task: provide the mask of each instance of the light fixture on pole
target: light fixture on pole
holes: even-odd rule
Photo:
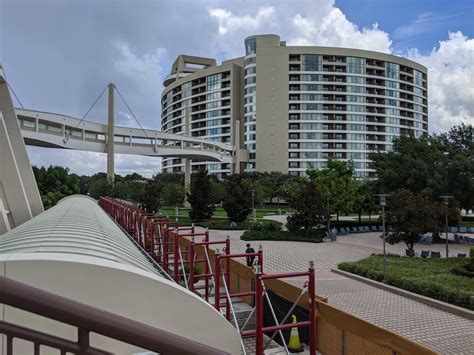
[[[330,237],[332,241],[332,238],[330,226],[330,220],[331,216],[329,206],[330,195],[331,196],[329,193],[327,193],[323,195],[326,196],[326,204],[328,216],[327,225],[327,235],[329,239]]]
[[[254,221],[256,218],[255,201],[255,190],[253,189],[251,190],[252,196],[252,217]]]
[[[383,282],[386,283],[387,279],[387,266],[386,245],[386,236],[385,215],[385,209],[387,197],[392,196],[389,194],[378,194],[374,196],[379,196],[380,200],[380,204],[382,211],[382,220],[383,242]]]
[[[453,198],[453,196],[445,195],[443,196],[439,196],[439,198],[443,199],[443,202],[445,206],[445,232],[446,254],[446,258],[450,257],[449,256],[448,236],[448,213],[449,199],[452,198]]]

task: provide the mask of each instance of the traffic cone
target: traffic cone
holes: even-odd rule
[[[299,336],[298,328],[294,326],[291,330],[290,337],[288,345],[288,350],[292,353],[298,353],[303,351],[303,348],[300,343]],[[297,323],[297,319],[295,315],[293,313],[292,318],[292,323]]]

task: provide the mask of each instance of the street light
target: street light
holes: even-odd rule
[[[255,202],[255,190],[253,189],[251,190],[252,196],[252,217],[254,221],[256,219]]]
[[[386,246],[386,238],[385,217],[385,210],[387,196],[388,197],[392,195],[388,194],[378,194],[374,196],[379,196],[380,200],[380,204],[382,211],[382,218],[383,240],[383,282],[386,283],[387,279],[387,267]]]
[[[442,198],[445,206],[445,231],[446,237],[445,235],[446,243],[446,257],[447,259],[449,255],[448,236],[448,211],[449,199],[452,198],[453,198],[453,196],[445,195],[443,196],[439,196],[439,198]]]
[[[331,195],[328,193],[327,193],[323,195],[326,196],[328,218],[327,225],[327,232],[328,238],[330,238],[332,242],[332,239],[330,227],[330,220],[331,216],[329,208],[329,200]]]

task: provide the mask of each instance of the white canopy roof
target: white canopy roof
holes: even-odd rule
[[[0,274],[32,286],[97,307],[232,353],[240,353],[239,333],[217,311],[203,300],[182,287],[164,277],[161,270],[152,264],[133,242],[98,205],[95,200],[85,196],[76,195],[63,200],[57,205],[0,237]],[[23,325],[40,330],[47,330],[59,336],[75,338],[76,334],[67,327],[52,323],[34,315],[8,307],[0,308],[0,319]],[[139,349],[97,336],[91,340],[94,345],[119,353],[132,353]]]

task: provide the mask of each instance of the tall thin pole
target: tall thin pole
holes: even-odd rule
[[[449,256],[448,236],[448,203],[445,203],[445,223],[446,247],[446,258],[450,257]]]
[[[382,207],[382,219],[383,239],[383,282],[386,283],[387,279],[387,266],[386,247],[386,237],[385,218],[385,204],[384,204],[380,207]]]
[[[388,194],[379,194],[374,196],[379,196],[380,200],[379,199],[382,212],[382,217],[383,247],[383,282],[386,283],[387,281],[387,265],[386,244],[386,234],[385,215],[385,211],[386,201],[387,197],[392,196]]]
[[[252,217],[255,221],[256,218],[255,203],[255,190],[251,190],[252,200]]]
[[[107,138],[107,177],[108,181],[114,181],[114,90],[115,88],[113,83],[108,84],[108,115]]]
[[[448,213],[449,199],[454,197],[452,196],[445,195],[443,196],[438,196],[444,200],[445,208],[445,236],[446,254],[446,258],[450,257],[449,256],[449,252],[448,227]]]

